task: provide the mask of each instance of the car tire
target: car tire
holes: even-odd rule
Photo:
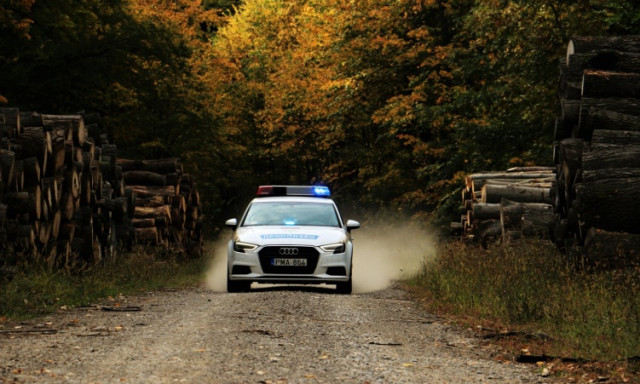
[[[337,283],[336,285],[336,289],[337,293],[344,294],[351,294],[352,292],[352,279],[350,278],[347,282],[341,283]]]
[[[236,281],[230,280],[227,276],[227,292],[232,293],[242,292],[246,292],[250,290],[251,282],[249,281]]]

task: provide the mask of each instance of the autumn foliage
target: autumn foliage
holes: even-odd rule
[[[547,165],[551,162],[552,119],[556,114],[557,62],[570,36],[584,34],[640,34],[640,5],[622,0],[565,1],[469,0],[207,0],[119,0],[113,1],[13,0],[0,6],[0,93],[11,105],[53,113],[66,113],[84,109],[100,112],[119,146],[137,156],[180,156],[199,174],[209,212],[224,212],[243,205],[258,183],[329,183],[342,203],[379,211],[403,212],[419,218],[432,219],[451,215],[459,198],[457,189],[464,173],[530,164]]]

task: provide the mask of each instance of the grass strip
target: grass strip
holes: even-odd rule
[[[32,265],[14,269],[9,275],[5,274],[0,285],[0,316],[19,320],[48,314],[63,306],[77,306],[88,305],[100,298],[121,295],[128,295],[152,290],[183,288],[200,284],[204,279],[207,267],[208,259],[204,257],[189,259],[169,254],[160,256],[151,249],[140,247],[133,252],[119,255],[118,262],[112,265],[101,265],[90,268],[79,273],[70,274],[62,270],[51,270],[40,265]]]
[[[496,245],[487,250],[475,245],[457,241],[440,244],[436,259],[426,264],[421,273],[410,283],[427,292],[428,297],[442,309],[450,313],[503,324],[507,327],[524,327],[549,334],[555,341],[548,352],[557,356],[571,356],[577,358],[604,360],[630,359],[640,356],[640,273],[638,269],[590,271],[577,267],[575,261],[557,251],[553,245],[547,242],[531,240],[523,240],[512,244]]]

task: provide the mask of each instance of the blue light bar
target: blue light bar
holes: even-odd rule
[[[328,187],[326,186],[314,186],[313,189],[314,194],[317,196],[327,197],[330,196],[330,191]]]
[[[326,186],[297,186],[293,185],[289,186],[277,185],[263,185],[258,187],[258,190],[256,194],[258,197],[275,196],[302,196],[325,197],[331,197],[330,189]]]

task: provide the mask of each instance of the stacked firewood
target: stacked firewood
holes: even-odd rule
[[[548,237],[554,221],[552,202],[555,191],[554,187],[555,175],[552,168],[544,167],[519,167],[510,169],[504,172],[493,172],[472,174],[466,177],[462,193],[461,222],[451,222],[451,228],[454,233],[461,234],[486,246],[490,240],[501,239],[506,241],[526,236]]]
[[[153,245],[159,245],[165,248],[186,252],[190,254],[199,254],[202,249],[202,208],[197,186],[191,175],[184,173],[182,165],[178,159],[136,160],[118,159],[117,163],[122,169],[126,186],[127,195],[135,196],[131,218],[132,233],[135,243]]]
[[[640,36],[624,36],[620,37],[575,37],[569,42],[566,57],[561,60],[561,79],[559,85],[559,97],[562,114],[556,119],[554,159],[557,169],[558,193],[554,201],[557,215],[554,239],[560,249],[577,251],[585,255],[587,260],[616,264],[638,258],[640,239],[640,226],[636,221],[640,211],[640,205],[635,196],[640,187]]]
[[[108,135],[100,129],[98,115],[49,115],[20,111],[16,108],[0,108],[0,265],[34,262],[46,264],[51,268],[75,269],[105,261],[115,261],[118,250],[136,245],[138,237],[134,225],[136,218],[136,190],[127,187],[121,159],[117,158],[117,147],[108,141]],[[169,244],[158,241],[156,244],[180,249],[191,252],[199,251],[199,244],[193,246],[189,240],[199,243],[199,199],[195,198],[197,213],[188,235],[172,233],[173,238],[179,240]],[[180,185],[186,183],[187,197],[193,201],[197,191],[190,178],[178,177],[173,181]],[[178,206],[176,214],[190,215],[185,199],[184,210]],[[184,228],[185,234],[190,223],[186,218],[176,228]],[[167,215],[173,217],[173,211]]]

